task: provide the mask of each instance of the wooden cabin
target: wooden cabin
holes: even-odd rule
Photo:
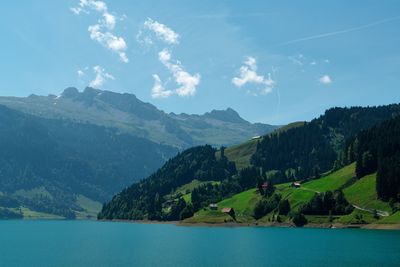
[[[291,186],[297,188],[301,187],[301,184],[298,182],[292,182]]]
[[[214,203],[210,203],[212,204],[209,204],[209,208],[212,210],[217,210],[218,208],[218,204]]]

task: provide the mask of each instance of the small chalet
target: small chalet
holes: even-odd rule
[[[265,190],[269,188],[269,183],[268,182],[264,182],[261,187],[263,187],[261,188]]]
[[[209,206],[210,209],[213,210],[217,210],[218,208],[218,204],[214,203],[211,203]]]
[[[234,220],[236,221],[236,217],[234,209],[229,207],[226,207],[221,210],[223,214],[224,213],[230,215],[233,219]]]
[[[226,207],[221,210],[223,214],[224,213],[231,215],[235,213],[233,208],[227,207]]]
[[[302,185],[298,182],[292,182],[291,186],[297,188],[298,188]]]

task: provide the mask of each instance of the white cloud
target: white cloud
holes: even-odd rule
[[[166,90],[164,86],[162,84],[161,80],[157,74],[153,74],[154,84],[151,93],[152,98],[167,98],[172,95],[173,92],[170,90]]]
[[[115,16],[112,15],[107,12],[106,12],[104,13],[103,14],[104,22],[107,27],[107,28],[111,29],[111,30],[115,28],[116,23],[116,19]]]
[[[159,59],[162,64],[170,71],[173,76],[176,83],[180,86],[174,91],[180,96],[191,96],[195,95],[196,91],[196,87],[199,85],[201,77],[198,73],[192,75],[185,71],[185,70],[179,60],[174,63],[171,62],[171,54],[166,48],[159,53]]]
[[[323,75],[323,76],[319,78],[319,82],[322,84],[326,84],[324,85],[331,84],[333,82],[330,76],[328,75]]]
[[[104,84],[106,80],[114,80],[115,78],[110,74],[105,71],[105,69],[97,65],[93,67],[93,70],[96,75],[94,80],[91,81],[89,85],[90,87],[99,88]]]
[[[164,24],[160,23],[157,21],[152,20],[151,18],[147,18],[147,19],[144,23],[144,29],[146,29],[152,31],[158,39],[168,44],[178,44],[179,42],[179,34],[178,34]],[[142,40],[146,43],[152,42],[151,38],[147,36],[145,36]],[[143,32],[139,30],[139,34],[137,35],[137,39],[140,39]]]
[[[257,63],[255,57],[246,57],[248,58],[244,61],[244,65],[240,67],[238,77],[234,77],[232,80],[232,83],[239,88],[247,84],[251,84],[262,85],[262,87],[257,89],[261,94],[266,94],[271,93],[276,83],[271,77],[271,75],[269,72],[267,77],[257,74]]]
[[[84,76],[85,74],[83,70],[78,70],[77,73],[78,77],[80,78]]]
[[[151,92],[152,98],[166,98],[174,94],[184,97],[185,96],[194,96],[201,79],[201,75],[197,73],[193,75],[187,72],[180,61],[171,59],[171,52],[166,47],[158,53],[159,60],[173,76],[171,77],[178,86],[178,88],[168,91],[162,83],[160,78],[157,74],[153,74],[154,84]],[[180,35],[164,24],[161,23],[150,18],[148,18],[143,24],[143,26],[136,36],[137,41],[146,45],[152,45],[156,44],[157,40],[166,45],[175,45],[179,44]]]
[[[129,62],[128,58],[125,51],[127,50],[127,45],[124,39],[113,34],[112,31],[115,27],[116,23],[116,17],[109,12],[106,3],[102,1],[88,0],[80,0],[78,6],[71,8],[72,12],[78,15],[82,12],[89,14],[89,10],[93,10],[102,14],[102,18],[98,19],[98,23],[97,23],[88,27],[91,39],[96,41],[105,47],[119,55],[121,61],[125,63]]]
[[[80,1],[77,7],[73,7],[69,9],[74,13],[78,15],[82,12],[87,13],[89,13],[90,12],[86,9],[88,8],[102,13],[107,12],[107,6],[104,1],[88,0],[80,0]]]
[[[317,65],[317,62],[316,61],[312,61],[311,63],[310,61],[310,65],[314,65],[312,66]]]
[[[118,37],[114,35],[110,32],[102,32],[102,26],[98,24],[93,25],[89,26],[88,30],[90,33],[90,38],[98,42],[107,48],[114,52],[118,53],[119,56],[121,61],[125,63],[129,62],[129,60],[125,52],[127,48],[125,41],[122,37]]]

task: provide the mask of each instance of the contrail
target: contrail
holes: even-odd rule
[[[278,100],[277,107],[277,112],[276,112],[279,116],[281,102],[281,98],[280,93],[279,86],[276,87],[277,91]],[[276,68],[274,67],[272,67],[272,79],[275,81],[277,81],[276,70]]]
[[[396,16],[394,17],[388,18],[363,25],[347,29],[316,35],[301,38],[292,40],[274,45],[271,47],[277,47],[284,46],[292,44],[311,40],[324,38],[337,35],[343,34],[360,30],[368,28],[375,26],[392,21],[399,20],[400,16]]]

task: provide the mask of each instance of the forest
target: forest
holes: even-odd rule
[[[400,105],[389,106],[361,108],[334,108],[326,111],[324,115],[301,126],[283,131],[279,131],[266,135],[258,141],[256,150],[251,159],[251,165],[238,170],[234,162],[227,160],[224,146],[218,150],[208,145],[191,148],[180,153],[151,176],[125,189],[104,206],[97,219],[157,220],[172,221],[183,220],[202,210],[206,210],[210,204],[217,203],[234,195],[255,188],[258,196],[252,215],[256,220],[274,211],[279,215],[288,216],[300,225],[307,222],[304,215],[348,215],[355,209],[346,199],[341,188],[330,191],[317,192],[313,198],[303,203],[296,211],[292,211],[289,202],[276,192],[274,185],[292,181],[305,182],[318,179],[354,162],[356,166],[356,177],[348,181],[353,183],[368,174],[377,172],[376,187],[378,198],[384,201],[399,202],[400,190],[399,154],[400,148]],[[199,185],[190,190],[178,193],[180,187],[193,181],[200,181]]]

